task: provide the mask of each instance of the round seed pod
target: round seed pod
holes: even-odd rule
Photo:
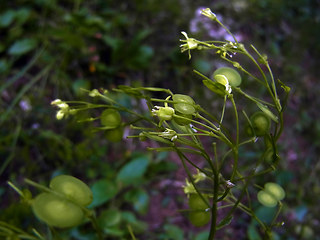
[[[57,192],[62,194],[68,199],[82,206],[86,206],[90,204],[91,203],[93,199],[93,195],[91,190],[90,189],[85,183],[78,179],[72,176],[66,175],[59,175],[51,180],[50,184],[50,188]]]
[[[66,199],[61,198],[54,194],[50,193],[40,193],[32,202],[32,207],[33,211],[38,218],[47,224],[54,227],[64,228],[73,227],[78,225],[82,222],[84,217],[84,213],[81,208]]]
[[[250,118],[251,123],[257,137],[258,136],[263,136],[267,134],[269,132],[271,124],[270,118],[265,114],[262,112],[255,112]]]
[[[260,192],[259,190],[257,197],[259,202],[263,205],[267,207],[275,207],[277,205],[278,201],[273,195],[268,192],[267,192],[263,190],[261,190]]]
[[[100,117],[101,124],[107,129],[113,129],[117,127],[121,124],[121,118],[120,114],[117,110],[113,109],[107,109],[103,111]]]
[[[235,87],[239,86],[240,85],[242,80],[240,75],[235,69],[228,67],[220,67],[222,68],[218,68],[213,74],[213,78],[215,79],[215,76],[218,75],[224,75],[227,79],[229,83],[230,86]]]
[[[176,112],[176,116],[177,115],[188,119],[183,119],[179,117],[175,116],[173,117],[175,118],[173,118],[176,123],[181,126],[189,125],[190,124],[192,119],[192,115],[185,115],[178,112]]]
[[[192,115],[196,110],[194,106],[195,104],[194,100],[189,96],[181,94],[176,94],[172,96],[174,102],[178,102],[174,104],[174,109],[182,114],[188,115]]]
[[[264,187],[264,190],[259,191],[257,197],[258,197],[258,201],[265,206],[269,207],[273,207],[277,205],[278,201],[282,200],[285,196],[285,192],[281,186],[275,183],[269,182],[270,183],[266,183]]]
[[[123,136],[124,130],[122,126],[119,126],[119,127],[112,129],[106,131],[105,134],[106,138],[111,142],[120,142],[122,140]]]
[[[269,182],[264,185],[265,189],[265,191],[266,191],[271,194],[278,200],[280,201],[281,200],[285,197],[285,192],[283,188],[279,185],[275,183]]]
[[[190,209],[201,210],[207,209],[208,207],[207,205],[203,200],[198,194],[191,194],[189,198],[188,204],[189,204]],[[208,197],[204,196],[205,199],[208,199],[206,198]]]
[[[209,223],[211,217],[210,212],[206,212],[205,210],[202,211],[196,210],[189,212],[189,219],[192,224],[197,227],[200,227],[205,225]]]

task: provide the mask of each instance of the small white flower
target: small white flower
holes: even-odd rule
[[[211,8],[205,8],[207,9],[202,9],[201,14],[209,18],[214,21],[217,19],[216,15],[209,9]]]
[[[181,53],[182,52],[188,51],[189,59],[191,59],[191,57],[190,50],[194,49],[198,47],[198,43],[196,39],[192,38],[189,38],[186,32],[182,31],[181,33],[185,36],[186,40],[180,40],[180,41],[185,43],[180,45],[181,49]]]
[[[51,105],[56,105],[59,109],[59,110],[56,115],[56,118],[59,120],[61,120],[64,116],[68,115],[70,111],[69,106],[68,104],[63,101],[59,100],[61,99],[57,99],[53,101],[52,100]]]
[[[229,180],[226,181],[226,186],[227,188],[231,188],[235,187],[235,184],[233,183]]]
[[[194,125],[190,124],[189,125],[190,127],[193,132],[197,133],[198,132],[197,129],[195,129]]]
[[[60,104],[63,102],[59,99],[55,99],[55,100],[51,102],[51,105],[55,105]]]
[[[57,120],[60,120],[64,117],[65,113],[63,110],[59,110],[56,115]]]
[[[169,139],[172,141],[175,141],[173,140],[177,139],[177,134],[174,130],[167,128],[165,129],[167,130],[159,134],[159,136],[164,138]]]
[[[96,97],[101,95],[97,89],[94,89],[90,91],[88,95],[91,97]]]

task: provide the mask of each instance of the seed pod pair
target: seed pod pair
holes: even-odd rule
[[[91,203],[93,199],[92,193],[89,187],[85,183],[78,179],[74,177],[66,175],[59,175],[51,180],[49,187],[54,191],[52,192],[47,192],[39,194],[32,202],[32,208],[36,216],[50,226],[63,228],[72,227],[80,224],[83,220],[85,215],[82,207],[85,207]]]

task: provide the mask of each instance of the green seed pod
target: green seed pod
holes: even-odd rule
[[[189,96],[181,94],[176,94],[172,96],[174,102],[178,102],[174,104],[174,109],[182,114],[188,115],[192,115],[196,111],[194,106],[195,104],[194,100]]]
[[[297,234],[302,237],[300,238],[303,239],[315,239],[313,238],[314,236],[314,232],[312,228],[310,226],[306,225],[302,226],[303,225],[296,225],[294,229],[296,234]]]
[[[277,205],[278,201],[274,196],[267,192],[263,190],[261,190],[260,192],[259,190],[257,197],[258,197],[258,201],[263,205],[267,207],[275,207]]]
[[[50,184],[50,188],[57,192],[62,194],[68,199],[69,199],[82,206],[86,206],[90,204],[91,203],[93,199],[93,195],[91,190],[90,189],[85,183],[78,179],[72,176],[66,175],[59,175],[51,180]]]
[[[240,75],[235,69],[228,67],[220,67],[222,68],[218,68],[213,74],[213,78],[216,79],[216,75],[224,75],[227,79],[229,83],[230,86],[235,87],[239,86],[240,85],[242,80]]]
[[[111,109],[107,109],[103,111],[100,117],[101,124],[103,125],[105,129],[113,129],[118,127],[121,123],[121,118],[120,114],[117,110]]]
[[[123,136],[124,130],[122,126],[119,126],[119,127],[112,129],[106,131],[105,134],[106,138],[111,142],[120,142],[122,140]]]
[[[275,183],[268,182],[270,183],[266,183],[264,187],[264,190],[259,191],[257,197],[258,197],[258,201],[265,206],[269,207],[273,207],[277,205],[278,201],[282,200],[285,196],[285,192],[281,186]]]
[[[199,227],[203,226],[209,223],[211,216],[210,217],[210,212],[206,212],[205,210],[201,211],[195,210],[189,212],[189,217],[190,221],[194,226]]]
[[[41,220],[47,224],[54,227],[64,228],[73,227],[78,225],[82,222],[84,217],[84,213],[81,208],[66,199],[61,198],[54,194],[50,193],[41,193],[33,200],[32,204],[32,208],[36,216]]]
[[[190,209],[199,210],[203,210],[208,208],[207,204],[205,203],[201,197],[197,194],[191,194],[189,198],[189,207]],[[205,196],[204,197],[207,201],[207,197]]]
[[[141,132],[140,134],[139,132],[139,140],[142,141],[146,141],[147,139],[148,138],[144,135],[145,134]]]
[[[267,183],[266,183],[264,187],[265,187],[265,191],[266,191],[271,194],[278,200],[280,201],[281,200],[285,197],[285,192],[283,188],[279,185],[275,183],[269,182]]]
[[[269,132],[271,124],[270,118],[262,112],[255,112],[250,118],[250,119],[252,126],[254,129],[256,136],[263,136],[267,134]]]
[[[188,125],[190,124],[192,119],[192,115],[185,115],[178,112],[176,112],[176,115],[178,116],[174,116],[174,121],[179,125],[183,126]],[[186,119],[180,118],[179,116],[186,118],[188,119]]]

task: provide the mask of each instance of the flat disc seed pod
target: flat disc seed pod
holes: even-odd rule
[[[265,191],[269,192],[271,194],[275,197],[280,201],[280,200],[284,199],[285,195],[285,192],[281,186],[275,183],[269,182],[264,185],[265,189]]]
[[[190,221],[194,226],[199,227],[203,226],[209,223],[211,217],[210,212],[206,212],[205,210],[194,210],[189,212],[189,217]]]
[[[51,189],[57,192],[62,194],[68,199],[69,199],[82,206],[86,206],[90,204],[91,203],[93,199],[93,195],[91,190],[90,189],[85,183],[78,179],[72,176],[66,175],[59,175],[51,180],[50,185],[49,185]]]
[[[174,121],[179,125],[183,126],[188,125],[190,124],[192,119],[192,115],[185,115],[178,112],[176,112],[176,115],[178,116],[174,116]],[[178,117],[180,116],[184,118],[182,118]]]
[[[277,205],[278,201],[274,196],[263,190],[261,190],[260,192],[259,190],[257,197],[259,202],[265,206],[268,207],[275,207]]]
[[[120,142],[122,140],[124,132],[124,130],[122,126],[119,126],[119,127],[112,129],[106,131],[105,134],[106,138],[111,142]]]
[[[191,209],[195,209],[199,210],[199,209],[203,210],[208,208],[207,204],[205,203],[201,197],[197,194],[191,194],[189,198],[189,206]],[[207,201],[207,197],[204,196],[204,197]]]
[[[206,211],[207,208],[208,210],[208,206],[198,194],[191,194],[189,198],[189,202],[188,202],[190,210],[189,215],[190,222],[195,226],[198,227],[206,225],[210,220],[211,216],[209,211]],[[206,198],[208,197],[204,196],[205,199],[208,199]]]
[[[255,112],[250,118],[251,123],[257,137],[258,136],[263,136],[267,134],[269,132],[271,124],[270,118],[265,114],[262,112]]]
[[[117,127],[121,124],[121,117],[120,113],[116,110],[112,109],[107,109],[103,111],[100,118],[101,124],[105,127],[103,128],[109,129],[113,129]]]
[[[195,103],[193,99],[189,96],[181,94],[176,94],[172,96],[174,102],[178,102],[176,103],[174,103],[174,109],[182,114],[188,115],[192,115],[196,111],[194,105]]]
[[[269,182],[264,185],[264,189],[258,192],[257,198],[258,196],[258,201],[265,206],[270,207],[275,207],[279,201],[281,201],[285,196],[285,192],[281,186],[275,183]]]
[[[41,220],[47,224],[54,227],[65,228],[72,227],[78,225],[83,221],[84,217],[84,213],[81,208],[74,204],[70,201],[62,198],[54,194],[50,193],[41,193],[33,200],[32,204],[32,208],[36,216]]]
[[[213,74],[213,77],[215,80],[215,76],[218,75],[224,75],[227,79],[231,87],[237,87],[241,84],[242,80],[240,75],[235,69],[228,67],[220,67],[222,68],[218,68]]]

